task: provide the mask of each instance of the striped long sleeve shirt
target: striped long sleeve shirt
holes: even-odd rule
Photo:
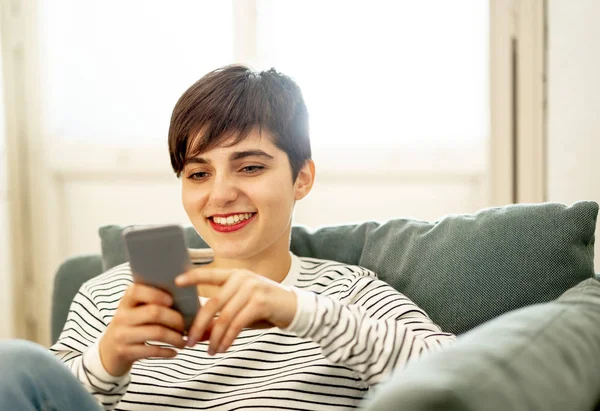
[[[133,281],[128,263],[120,265],[85,283],[74,298],[63,332],[50,350],[68,366],[81,382],[106,410],[189,410],[193,409],[220,410],[342,410],[358,408],[369,387],[385,379],[391,372],[426,352],[437,350],[456,339],[452,334],[445,333],[415,304],[368,270],[331,261],[292,256],[292,266],[282,285],[292,287],[297,296],[297,312],[291,324],[285,329],[244,329],[226,352],[212,356],[207,355],[208,342],[202,342],[193,347],[180,350],[175,358],[151,358],[137,361],[126,376],[115,377],[106,372],[100,360],[98,342],[111,320],[126,289]]]

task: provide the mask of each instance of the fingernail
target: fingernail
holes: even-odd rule
[[[211,356],[213,356],[215,353],[214,349],[210,347],[208,349],[208,354]]]
[[[182,284],[185,278],[184,276],[180,275],[175,278],[175,283],[178,284]]]
[[[223,345],[221,345],[218,350],[219,353],[224,353],[226,350],[225,346]]]
[[[197,338],[193,337],[188,337],[186,344],[187,347],[191,347],[195,346],[197,342]]]

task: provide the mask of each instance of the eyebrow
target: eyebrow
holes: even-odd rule
[[[272,159],[275,158],[262,150],[258,149],[254,150],[249,150],[238,152],[234,152],[230,157],[230,161],[234,161],[242,159],[248,157],[264,157],[268,159]]]
[[[230,161],[235,161],[249,157],[263,157],[269,159],[273,159],[274,157],[262,150],[257,149],[255,150],[247,150],[243,151],[235,152],[230,155]],[[184,166],[191,164],[210,164],[211,161],[202,157],[195,157],[191,158],[188,158],[185,162]]]

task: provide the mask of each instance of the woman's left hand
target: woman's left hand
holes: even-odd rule
[[[294,292],[278,283],[247,270],[239,269],[217,269],[200,267],[191,270],[177,277],[176,282],[177,286],[210,285],[219,287],[219,291],[202,306],[188,332],[188,341],[187,346],[194,346],[210,330],[210,341],[208,351],[209,355],[213,355],[217,352],[225,352],[243,329],[258,323],[264,322],[283,329],[291,324],[296,312],[296,296]],[[219,316],[215,319],[217,312]]]

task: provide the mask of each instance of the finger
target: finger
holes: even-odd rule
[[[242,286],[244,279],[242,276],[234,276],[223,286],[221,288],[218,294],[207,302],[198,313],[188,333],[189,337],[189,344],[194,345],[203,334],[207,326],[222,309],[238,290],[242,288],[247,288]]]
[[[190,342],[189,336],[185,337],[187,338],[186,345],[187,347],[191,347],[195,345],[197,342],[208,341],[210,338],[211,333],[215,320],[213,320],[208,326],[201,337],[196,341],[192,342],[191,340]]]
[[[175,278],[175,284],[180,287],[199,284],[223,285],[237,270],[231,269],[221,269],[202,267],[197,267]]]
[[[157,341],[169,344],[178,348],[183,349],[185,346],[185,342],[182,334],[168,328],[158,325],[145,325],[141,326],[127,328],[122,337],[122,342],[131,345],[143,343],[150,341]]]
[[[252,296],[252,287],[244,286],[232,297],[221,311],[219,317],[216,321],[211,331],[210,342],[208,350],[209,355],[213,355],[214,353],[218,352],[221,342],[223,336],[230,326],[233,321],[237,321],[238,314],[240,313],[249,302]],[[243,324],[243,326],[248,324]]]
[[[260,316],[255,308],[253,304],[246,304],[229,325],[217,348],[217,352],[223,353],[228,349],[243,329],[256,322]],[[273,327],[269,323],[267,328]]]
[[[147,325],[153,324],[165,326],[181,333],[185,330],[185,324],[183,316],[176,310],[159,305],[153,304],[145,304],[131,309],[127,311],[127,315],[123,322],[128,325],[133,326],[148,324]]]
[[[152,357],[161,358],[173,358],[178,354],[176,350],[169,348],[156,346],[154,345],[139,344],[137,345],[132,345],[128,346],[125,350],[125,355],[128,360],[132,362],[138,360]]]
[[[173,304],[173,299],[167,292],[154,287],[143,284],[133,283],[127,289],[122,299],[121,304],[127,307],[134,307],[143,304],[154,304],[163,305],[168,307]]]
[[[201,341],[208,341],[210,338],[211,333],[213,328],[216,321],[216,319],[213,319],[208,326],[206,330],[200,340]]]

